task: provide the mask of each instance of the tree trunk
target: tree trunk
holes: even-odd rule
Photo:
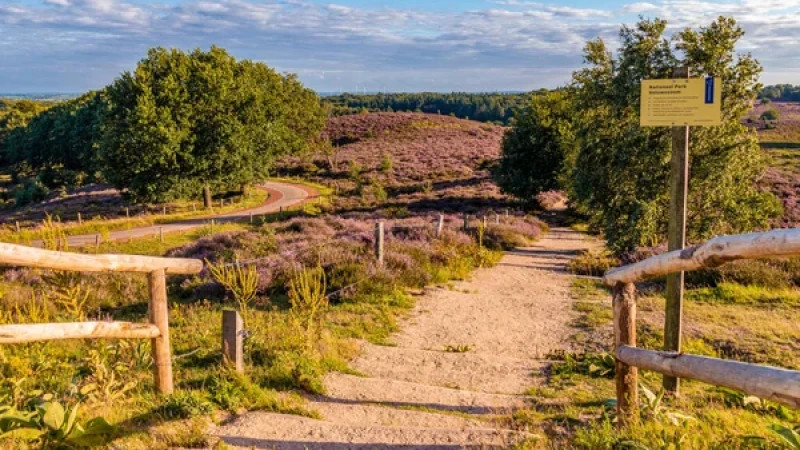
[[[203,197],[204,207],[207,209],[212,207],[212,201],[211,192],[209,187],[207,184],[203,186]]]

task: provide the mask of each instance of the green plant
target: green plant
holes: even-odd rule
[[[301,267],[295,271],[289,284],[289,297],[293,318],[300,327],[305,329],[306,344],[309,348],[313,341],[313,336],[317,326],[317,322],[321,319],[320,315],[328,305],[328,299],[325,294],[326,290],[326,278],[324,270],[319,265],[314,268]]]
[[[569,376],[573,374],[577,374],[588,375],[594,377],[610,378],[614,376],[615,370],[615,360],[612,354],[604,353],[586,353],[580,354],[564,353],[563,360],[554,364],[551,369],[553,375],[562,376]]]
[[[76,420],[79,408],[79,403],[70,408],[66,408],[60,403],[53,400],[51,395],[45,395],[38,401],[32,403],[30,409],[21,411],[12,405],[0,404],[0,439],[8,439],[26,442],[39,442],[43,448],[69,448],[94,446],[103,444],[114,429],[104,418],[98,417],[90,420],[82,425]]]
[[[61,223],[53,221],[52,217],[48,213],[40,226],[41,239],[43,248],[50,250],[64,251],[68,250],[68,242],[66,234],[63,229]]]
[[[800,425],[794,428],[790,428],[779,424],[773,424],[769,428],[779,436],[785,446],[793,450],[800,450]]]
[[[86,306],[90,297],[90,290],[84,287],[80,280],[80,275],[72,272],[56,271],[43,277],[50,287],[50,289],[44,293],[45,298],[57,305],[66,312],[71,319],[81,321],[86,319]]]
[[[388,153],[384,153],[381,162],[380,166],[380,170],[384,173],[387,174],[391,173],[393,165],[393,162],[390,154]]]
[[[446,345],[444,350],[446,351],[444,352],[457,353],[465,353],[470,351],[472,346],[468,345]]]
[[[89,373],[79,391],[81,395],[110,404],[124,397],[126,393],[134,389],[137,383],[134,379],[126,382],[122,379],[129,375],[130,367],[120,362],[116,363],[109,361],[109,353],[103,349],[92,349],[84,360],[85,368]]]
[[[679,425],[680,423],[692,420],[696,420],[695,418],[681,413],[664,408],[663,402],[665,391],[662,387],[656,394],[646,386],[640,383],[639,387],[642,394],[640,411],[643,418],[654,420],[665,418],[669,420],[674,425]]]
[[[184,419],[209,414],[211,413],[213,409],[211,404],[203,399],[196,393],[189,391],[180,391],[166,398],[162,404],[154,412],[167,420],[176,419]]]
[[[258,287],[258,274],[255,267],[251,265],[242,265],[237,261],[233,264],[213,264],[206,260],[206,264],[210,273],[214,279],[233,295],[235,301],[236,301],[243,316],[247,315],[251,302],[255,299]]]

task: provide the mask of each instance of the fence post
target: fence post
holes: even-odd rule
[[[126,218],[130,218],[129,207],[127,207],[126,206],[125,211]]]
[[[469,222],[469,215],[465,213],[463,219],[463,230],[466,231],[468,230]]]
[[[618,283],[613,289],[613,318],[615,350],[622,345],[636,347],[636,329],[635,325],[636,315],[636,305],[635,301],[636,291],[634,283]],[[638,372],[637,368],[616,360],[615,366],[616,374],[616,394],[617,398],[618,426],[623,427],[637,420],[638,414]]]
[[[79,225],[83,224],[82,223],[82,216],[80,210],[77,214],[77,217]]]
[[[21,228],[18,220],[16,220],[15,223],[16,228],[16,232],[19,233],[21,232]]]
[[[252,224],[253,224],[253,213],[251,212],[249,212],[249,223]]]
[[[222,323],[222,347],[223,357],[226,363],[233,365],[235,371],[241,373],[244,371],[243,345],[243,322],[241,316],[237,310],[223,310]]]
[[[166,276],[164,268],[152,271],[148,275],[148,282],[150,293],[149,313],[151,322],[159,329],[159,336],[152,339],[152,353],[154,364],[154,380],[159,393],[169,396],[173,391],[173,382],[168,317],[168,304],[166,286]]]
[[[384,260],[384,222],[376,222],[375,227],[375,253],[378,266],[383,266]]]
[[[192,203],[192,211],[195,212],[196,212],[196,205],[193,201]]]
[[[162,207],[162,215],[165,216],[166,216],[167,212],[166,214],[166,207],[164,204]]]
[[[442,233],[444,220],[443,214],[439,214],[438,217],[435,235],[436,237],[440,237]]]
[[[484,215],[483,218],[483,228],[486,229],[487,227],[487,216]]]
[[[159,227],[159,237],[160,243],[162,243],[164,242],[163,231],[163,227]]]

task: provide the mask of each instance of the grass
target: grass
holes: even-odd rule
[[[278,222],[262,224],[235,223],[215,226],[213,235],[208,227],[166,235],[163,243],[156,238],[101,244],[99,248],[79,249],[87,252],[128,253],[206,258],[213,264],[253,258],[264,259],[253,266],[259,280],[258,295],[245,312],[247,376],[233,374],[223,365],[219,351],[221,311],[232,303],[209,275],[169,278],[170,320],[176,394],[162,399],[154,393],[148,342],[140,341],[49,342],[0,347],[0,398],[31,398],[50,392],[66,404],[81,402],[80,420],[101,415],[117,427],[112,444],[121,448],[167,448],[171,446],[216,445],[207,432],[210,411],[240,411],[257,409],[317,417],[296,392],[323,393],[322,376],[329,371],[352,373],[347,361],[358,352],[352,337],[383,344],[397,327],[398,319],[415,304],[407,290],[467,277],[474,267],[496,263],[502,254],[478,246],[474,237],[458,231],[457,221],[448,225],[440,238],[434,239],[431,232],[386,239],[386,268],[378,269],[370,257],[372,245],[362,239],[372,235],[373,220],[310,216],[311,208]],[[147,314],[147,282],[141,274],[91,274],[62,276],[29,269],[8,269],[0,280],[1,323],[72,321],[76,312],[57,306],[51,296],[88,292],[81,315],[142,322]],[[314,290],[292,291],[294,276],[317,267],[324,272],[324,292],[338,291],[343,286],[353,286],[323,303],[302,300]],[[106,384],[92,392],[108,392],[102,396],[90,393],[84,386],[101,382]],[[417,218],[397,220],[396,224],[416,223]],[[468,346],[453,346],[455,351],[469,351]],[[8,448],[25,448],[21,443],[10,443]],[[321,283],[307,277],[305,284]]]
[[[85,220],[81,223],[76,222],[63,222],[61,228],[67,236],[91,234],[99,234],[102,238],[107,238],[109,232],[178,221],[205,216],[212,214],[221,214],[244,210],[260,205],[266,201],[268,196],[265,191],[258,189],[252,189],[250,195],[242,198],[241,202],[222,207],[216,206],[212,212],[200,208],[195,212],[189,210],[165,215],[159,214],[152,214],[136,216],[128,218],[116,218],[98,217]],[[32,228],[24,228],[18,233],[11,227],[0,231],[0,241],[27,244],[42,238],[42,230],[37,225]],[[191,208],[188,202],[180,202],[179,208]]]
[[[543,438],[521,445],[517,448],[644,449],[680,448],[705,449],[782,449],[779,435],[770,429],[771,425],[796,426],[800,420],[798,412],[771,402],[751,400],[741,393],[683,379],[680,398],[666,397],[661,404],[643,403],[643,417],[639,423],[625,430],[615,429],[614,409],[605,406],[615,395],[612,364],[607,364],[603,351],[609,350],[611,308],[610,293],[596,280],[575,279],[571,290],[584,332],[575,338],[577,343],[604,342],[605,349],[577,354],[554,355],[562,359],[551,367],[547,384],[528,390],[537,400],[532,408],[517,411],[507,419],[513,427],[543,434]],[[791,288],[768,288],[723,281],[715,286],[688,289],[684,306],[684,352],[770,365],[798,370],[800,366],[796,343],[800,341],[800,329],[797,325],[797,293]],[[659,349],[662,341],[664,299],[660,291],[651,287],[640,292],[637,324],[638,344],[646,348]],[[662,376],[648,371],[640,371],[640,382],[657,394]]]

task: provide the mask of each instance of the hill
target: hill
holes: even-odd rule
[[[302,157],[292,157],[282,161],[279,170],[282,174],[306,176],[339,190],[357,194],[349,197],[353,201],[360,198],[361,207],[385,202],[384,206],[406,207],[411,209],[472,210],[484,207],[492,201],[504,198],[490,177],[489,169],[499,157],[504,127],[441,115],[413,113],[371,113],[330,118],[325,133],[332,146],[328,150]]]

